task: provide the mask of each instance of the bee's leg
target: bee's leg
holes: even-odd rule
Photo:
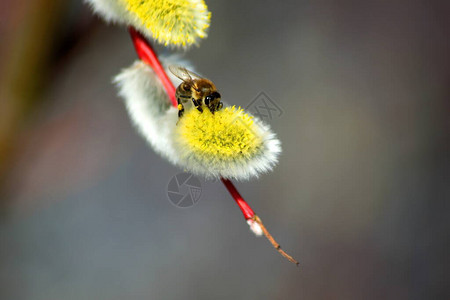
[[[217,106],[217,110],[219,110],[223,108],[223,103],[221,102],[219,102]]]
[[[183,104],[180,103],[182,102],[178,101],[178,117],[181,118],[184,112],[184,108]]]
[[[203,112],[202,105],[201,107],[201,102],[198,100],[194,100],[196,99],[192,98],[193,103],[195,107],[196,107],[198,111]]]

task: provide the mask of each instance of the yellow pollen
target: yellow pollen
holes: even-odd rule
[[[169,44],[178,46],[183,45],[191,45],[198,42],[199,39],[206,37],[206,30],[210,24],[211,13],[208,11],[204,0],[123,0],[126,4],[127,9],[138,19],[142,26],[148,29],[156,40],[163,44]],[[202,28],[200,31],[198,28]]]
[[[252,117],[246,114],[242,109],[238,109],[233,106],[225,108],[212,114],[206,107],[202,113],[193,108],[183,115],[177,126],[177,133],[179,137],[179,143],[206,161],[215,161],[246,160],[261,152],[262,146],[262,139],[258,134],[259,131],[254,124]]]

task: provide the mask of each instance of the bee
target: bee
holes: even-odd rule
[[[183,81],[176,89],[176,96],[178,104],[178,117],[181,118],[185,110],[189,105],[190,101],[198,111],[203,112],[204,106],[206,106],[214,115],[214,112],[219,110],[223,107],[223,103],[221,101],[221,96],[213,82],[190,71],[183,67],[177,66],[168,66],[171,73]]]

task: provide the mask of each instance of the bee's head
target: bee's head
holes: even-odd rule
[[[205,97],[204,102],[207,106],[208,105],[212,102],[216,100],[217,102],[220,101],[221,97],[220,93],[219,93],[216,91],[210,94]]]

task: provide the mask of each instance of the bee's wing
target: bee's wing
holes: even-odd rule
[[[204,79],[204,77],[197,74],[184,68],[184,69],[192,79]]]
[[[195,73],[190,71],[185,68],[180,66],[171,65],[168,67],[172,74],[180,79],[184,81],[191,81],[194,79],[202,79],[202,77]]]

